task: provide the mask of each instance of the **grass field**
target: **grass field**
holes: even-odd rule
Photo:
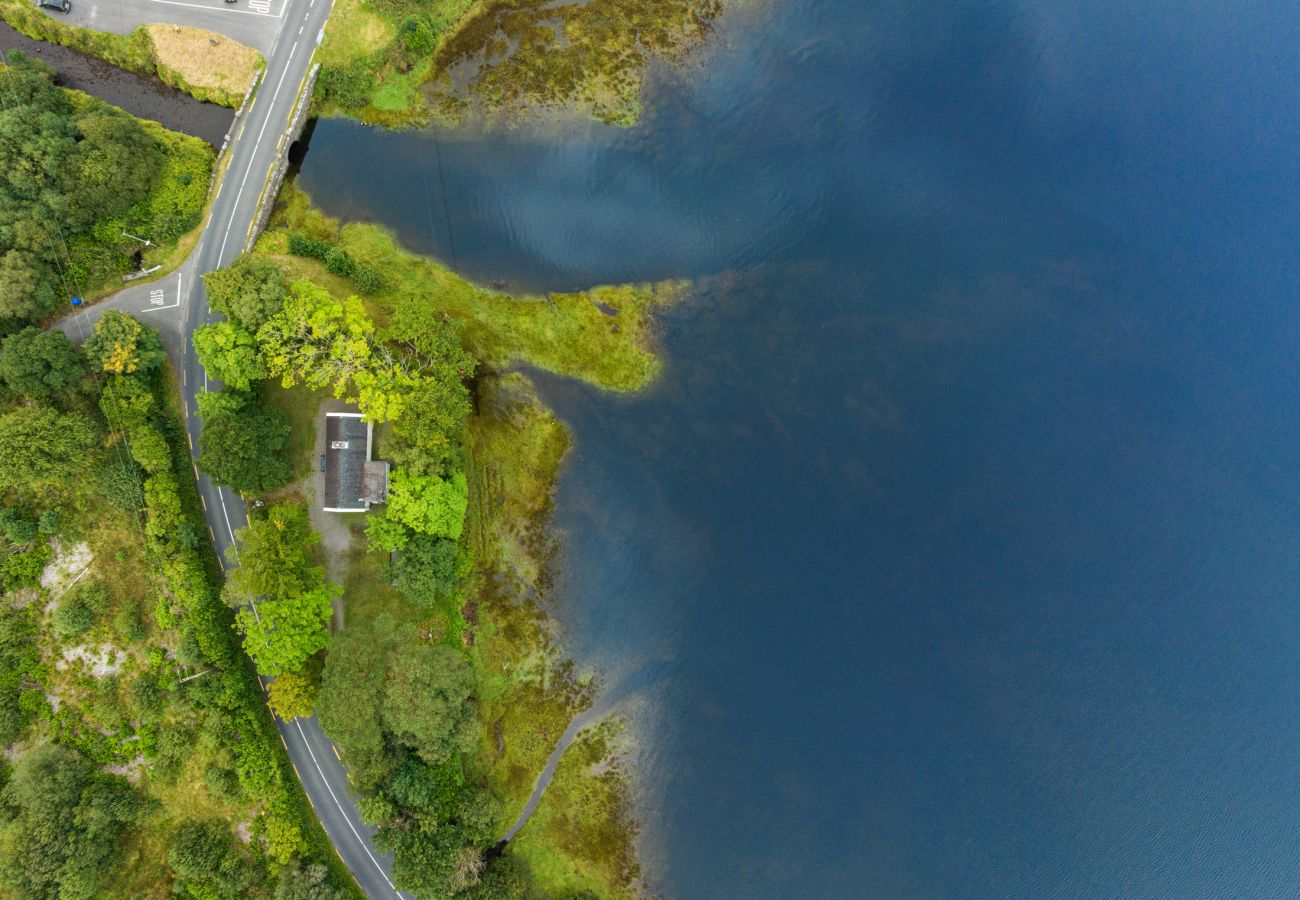
[[[228,105],[236,105],[248,90],[256,74],[264,65],[261,55],[251,48],[211,31],[185,26],[154,24],[144,26],[153,44],[157,70],[164,81],[183,88],[193,95]]]

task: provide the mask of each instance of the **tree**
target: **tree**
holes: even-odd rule
[[[134,429],[149,424],[156,412],[156,401],[150,387],[142,378],[131,375],[118,375],[107,379],[100,396],[99,405],[105,419],[113,429]]]
[[[344,889],[336,887],[330,882],[328,869],[324,865],[313,864],[302,869],[295,865],[282,867],[273,900],[347,900],[349,895]]]
[[[257,872],[253,864],[240,850],[232,833],[225,823],[217,821],[191,822],[181,824],[168,847],[168,864],[193,897],[213,899],[244,896],[257,879]]]
[[[390,567],[389,576],[392,583],[412,602],[426,608],[434,606],[438,600],[452,594],[467,573],[469,560],[456,541],[416,533],[408,540]]]
[[[389,617],[381,616],[369,624],[346,629],[336,637],[326,661],[316,709],[323,729],[349,753],[374,754],[382,750],[384,734],[415,752],[423,760],[433,766],[448,761],[455,753],[471,749],[474,739],[474,717],[471,702],[473,679],[468,663],[453,649],[420,642],[411,629],[397,627]]]
[[[73,387],[86,371],[85,362],[75,347],[63,332],[57,330],[43,331],[34,327],[28,327],[5,338],[0,345],[0,380],[10,392],[40,400],[47,400],[55,394]]]
[[[366,522],[365,531],[369,545],[373,548],[381,549],[387,552],[391,552],[405,545],[410,537],[410,530],[404,525],[380,513],[370,515]]]
[[[254,332],[269,318],[279,312],[285,297],[282,273],[278,266],[270,260],[246,254],[238,258],[231,266],[203,275],[209,303],[212,308],[222,313],[250,332]]]
[[[465,383],[473,376],[476,360],[462,348],[454,323],[421,298],[405,297],[398,302],[393,316],[382,337],[402,348],[406,355],[420,361],[421,385],[408,399],[397,424],[397,431],[416,448],[436,456],[444,454],[470,411],[469,393]]]
[[[312,547],[320,541],[320,535],[312,529],[306,509],[301,503],[283,502],[266,507],[264,515],[252,519],[247,526],[237,532],[238,550],[229,552],[231,561],[237,565],[229,580],[238,595],[238,603],[242,604],[259,597],[271,600],[284,599],[309,590],[321,584],[325,575],[324,568],[314,564]]]
[[[250,390],[252,382],[267,377],[267,370],[260,354],[255,336],[236,323],[229,320],[198,327],[193,334],[193,344],[200,362],[212,377],[242,391]]]
[[[338,586],[328,582],[316,588],[286,599],[259,602],[236,613],[236,627],[244,635],[244,648],[262,675],[276,676],[300,670],[310,657],[324,648],[329,640],[328,626],[332,613],[332,602],[340,593]]]
[[[0,491],[20,487],[30,491],[71,479],[78,469],[93,469],[92,449],[96,442],[96,432],[89,420],[77,413],[60,413],[45,407],[20,407],[0,417]]]
[[[386,516],[405,525],[414,531],[435,536],[457,539],[461,534],[468,502],[468,488],[464,472],[457,472],[446,480],[432,475],[413,475],[400,469],[393,472],[390,481]]]
[[[309,674],[290,671],[278,676],[271,682],[268,694],[268,702],[272,711],[283,720],[287,722],[300,717],[309,717],[313,711],[318,688]]]
[[[228,485],[243,493],[259,493],[281,486],[290,480],[293,471],[284,451],[291,430],[279,410],[264,408],[250,404],[234,412],[221,412],[204,419],[200,441],[202,450],[195,463],[219,484]]]
[[[436,765],[472,748],[474,741],[474,715],[470,699],[473,693],[472,673],[466,660],[453,649],[439,645],[419,644],[405,649],[390,660],[383,709],[384,728],[416,752],[426,762]]]
[[[301,671],[313,655],[325,647],[329,639],[328,624],[332,614],[332,603],[339,593],[338,586],[324,579],[324,568],[311,564],[311,545],[320,539],[311,529],[304,506],[284,502],[268,508],[266,515],[238,532],[240,565],[228,584],[235,603],[250,604],[236,614],[236,626],[244,636],[244,648],[262,674],[277,677]]]
[[[330,389],[336,397],[344,398],[352,395],[352,377],[370,367],[374,327],[359,298],[350,297],[338,302],[325,289],[301,279],[293,285],[279,313],[269,318],[258,331],[258,339],[271,375],[280,377],[285,388],[302,382],[315,389]]]
[[[156,427],[147,423],[132,430],[129,436],[129,447],[132,458],[148,473],[153,474],[170,470],[172,463],[170,448],[162,432]]]
[[[165,353],[158,331],[145,326],[132,316],[115,310],[104,313],[95,325],[94,332],[84,345],[86,355],[99,370],[113,374],[149,373],[161,365],[165,358]]]
[[[10,851],[0,858],[0,877],[24,896],[49,896],[85,898],[104,896],[103,884],[117,872],[124,858],[114,850],[119,835],[138,818],[144,803],[125,778],[100,773],[95,765],[77,752],[54,743],[36,747],[17,758],[11,779],[0,795],[6,814],[0,817],[0,845]]]

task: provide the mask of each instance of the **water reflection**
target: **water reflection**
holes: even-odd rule
[[[578,445],[563,480],[557,518],[568,538],[559,614],[580,657],[600,663],[613,684],[637,672],[644,752],[639,762],[654,887],[675,897],[1284,895],[1299,878],[1300,786],[1292,743],[1300,723],[1294,623],[1300,418],[1296,408],[1300,98],[1293,48],[1294,8],[974,2],[920,10],[915,4],[806,0],[747,9],[729,20],[710,55],[686,77],[660,73],[647,120],[638,128],[387,135],[329,122],[318,128],[302,180],[330,213],[392,224],[409,246],[444,257],[475,277],[550,289],[685,275],[698,279],[697,297],[664,317],[668,368],[647,394],[620,399],[544,377],[545,395],[573,427]]]

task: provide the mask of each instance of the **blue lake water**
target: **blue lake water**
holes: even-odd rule
[[[577,437],[560,489],[556,521],[567,537],[556,611],[580,660],[600,667],[639,732],[638,801],[651,886],[669,897],[1294,897],[1300,889],[1300,10],[1293,2],[895,2],[774,0],[739,4],[686,73],[656,72],[641,125],[625,131],[594,124],[488,134],[467,130],[394,135],[328,121],[316,129],[301,181],[329,213],[392,225],[407,244],[478,278],[543,289],[680,276],[697,279],[696,295],[663,318],[667,371],[651,392],[623,399],[550,377],[542,385]]]

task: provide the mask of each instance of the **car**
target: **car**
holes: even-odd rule
[[[50,9],[64,13],[70,12],[71,5],[69,0],[36,0],[36,7]]]
[[[322,454],[319,458],[319,467],[321,472],[324,472],[326,468],[326,455]]]

